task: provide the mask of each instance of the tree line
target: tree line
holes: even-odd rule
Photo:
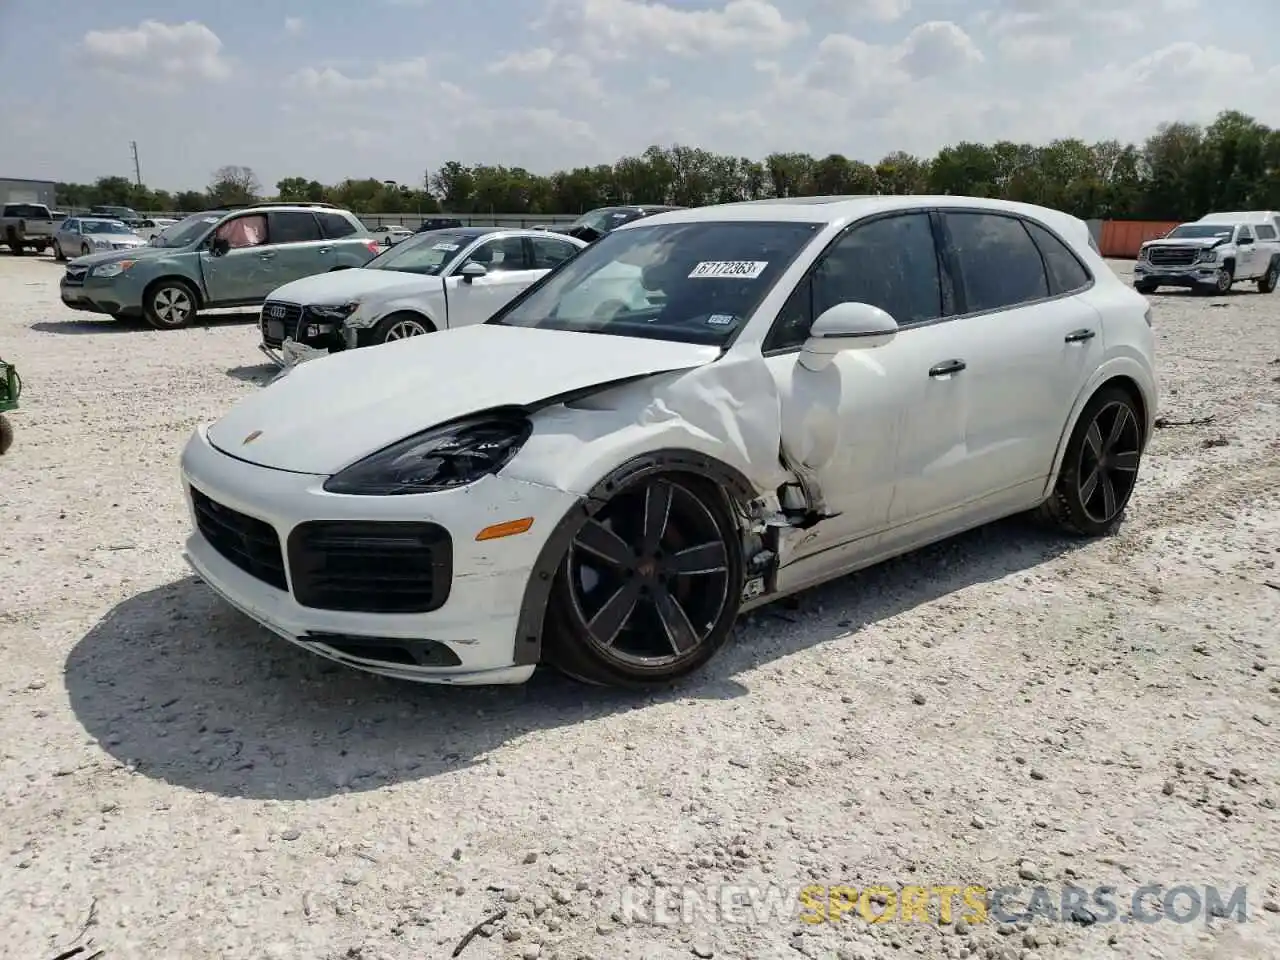
[[[818,158],[804,153],[777,152],[761,160],[717,154],[690,146],[650,147],[638,156],[623,157],[614,163],[538,175],[519,167],[464,164],[453,160],[425,173],[420,185],[362,178],[329,185],[298,176],[278,181],[273,200],[331,202],[360,213],[396,215],[445,211],[460,214],[579,214],[595,207],[627,203],[663,203],[687,206],[775,197],[852,194],[945,194],[1003,198],[1054,207],[1086,219],[1191,220],[1213,210],[1280,209],[1280,132],[1238,111],[1225,111],[1206,127],[1181,121],[1164,124],[1141,145],[1064,139],[1040,146],[1003,141],[987,144],[963,142],[943,148],[931,159],[895,151],[873,165],[836,154]],[[250,167],[227,166],[215,171],[206,190],[171,192],[136,185],[122,176],[101,177],[93,184],[58,183],[58,203],[62,206],[123,205],[148,211],[197,212],[220,204],[265,199],[263,187]]]

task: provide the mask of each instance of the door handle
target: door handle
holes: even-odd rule
[[[330,247],[322,247],[317,251],[321,254],[326,254],[331,252],[332,248]]]
[[[929,371],[929,377],[940,377],[960,372],[966,369],[967,364],[962,360],[956,359],[942,362],[935,365]]]
[[[260,254],[261,259],[266,260],[273,259],[276,255],[274,251],[268,251]]]
[[[1068,333],[1065,338],[1066,343],[1086,342],[1094,338],[1097,335],[1093,329],[1082,328]]]

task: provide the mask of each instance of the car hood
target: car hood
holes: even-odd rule
[[[703,366],[720,356],[717,347],[649,339],[482,324],[362,349],[341,352],[309,362],[239,403],[207,431],[208,441],[224,452],[253,464],[300,473],[330,475],[390,444],[454,418],[500,406],[532,404],[556,396],[636,377]]]
[[[1229,241],[1229,238],[1221,237],[1211,237],[1207,238],[1164,238],[1143,243],[1143,247],[1182,247],[1205,248],[1213,247]]]
[[[92,267],[121,260],[147,260],[160,259],[168,255],[172,255],[181,251],[177,249],[167,249],[151,247],[144,242],[142,245],[120,250],[113,250],[77,257],[70,262],[76,265]]]
[[[293,281],[274,290],[267,299],[307,305],[326,303],[342,303],[378,294],[390,295],[415,293],[442,288],[443,281],[437,277],[378,269],[355,268],[317,274]]]

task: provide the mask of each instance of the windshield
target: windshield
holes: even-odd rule
[[[489,322],[499,324],[651,338],[721,346],[736,333],[785,269],[821,229],[821,223],[743,221],[637,226],[611,233],[585,249]]]
[[[131,230],[121,222],[101,220],[81,220],[82,232],[88,234],[133,234]]]
[[[1177,227],[1168,234],[1167,238],[1188,238],[1193,239],[1216,238],[1223,238],[1230,237],[1234,230],[1234,225],[1214,224],[1185,224]]]
[[[364,269],[378,269],[432,276],[439,275],[459,253],[477,238],[474,234],[462,234],[446,231],[433,231],[414,235],[375,257],[364,265]]]
[[[155,235],[150,242],[153,246],[173,248],[186,246],[202,238],[226,214],[215,214],[203,213],[194,215],[166,228],[163,233]]]
[[[586,213],[570,225],[566,230],[575,230],[583,228],[589,228],[599,233],[606,233],[636,218],[640,215],[634,211],[616,208],[603,208]]]

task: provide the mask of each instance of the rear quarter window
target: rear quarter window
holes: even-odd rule
[[[340,239],[354,235],[358,230],[357,226],[348,219],[340,214],[328,212],[320,212],[316,214],[326,239]]]
[[[1089,285],[1092,278],[1076,256],[1067,245],[1042,226],[1030,221],[1023,221],[1043,257],[1049,281],[1050,293],[1055,295],[1075,292]]]

